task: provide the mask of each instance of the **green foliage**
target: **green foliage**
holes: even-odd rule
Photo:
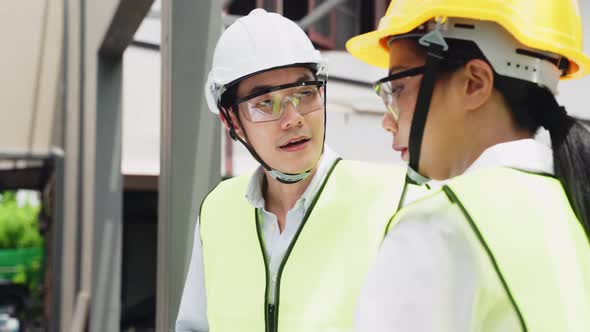
[[[38,230],[38,216],[40,207],[31,205],[27,202],[19,206],[15,192],[5,191],[0,196],[0,281],[8,281],[17,284],[27,285],[31,291],[33,296],[38,293],[41,285],[43,272],[43,239]]]
[[[43,244],[43,240],[38,230],[38,220],[39,206],[33,206],[28,203],[21,206],[18,205],[15,192],[6,191],[1,194],[0,201],[0,249],[11,249],[41,247]]]

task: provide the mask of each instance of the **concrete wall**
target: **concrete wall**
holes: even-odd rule
[[[55,141],[56,118],[59,114],[60,77],[62,60],[63,22],[63,0],[47,0],[43,1],[20,1],[3,3],[0,7],[0,38],[3,42],[2,61],[0,61],[0,118],[0,155],[22,155],[33,154],[43,156],[49,155],[54,144],[60,146],[61,142]]]

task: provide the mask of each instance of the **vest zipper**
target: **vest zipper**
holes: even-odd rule
[[[265,332],[277,332],[278,328],[278,314],[276,306],[278,300],[277,289],[277,284],[275,284],[274,295],[274,304],[269,303],[268,298],[269,300],[270,280],[270,275],[268,258],[266,257],[264,243],[261,234],[259,219],[259,211],[257,210],[255,211],[256,217],[257,229],[261,251],[263,256],[265,267],[266,280],[265,297]],[[277,282],[280,277],[277,275]]]
[[[255,209],[255,220],[257,233],[260,247],[263,258],[265,269],[266,282],[265,287],[265,303],[264,307],[265,321],[265,332],[274,332],[274,324],[275,310],[274,306],[268,302],[269,294],[270,275],[268,259],[266,256],[266,252],[260,228],[259,209]]]
[[[266,279],[265,302],[265,308],[266,332],[278,332],[279,305],[280,297],[280,284],[282,272],[293,248],[304,226],[315,206],[335,167],[342,159],[338,157],[332,165],[311,203],[308,208],[300,225],[284,255],[278,270],[274,290],[274,304],[268,304],[270,278],[270,274],[268,260],[266,256],[263,239],[261,233],[259,215],[259,209],[255,209],[255,218],[258,237],[265,265]]]
[[[275,313],[276,314],[275,306],[272,304],[268,304],[267,306],[268,316],[267,331],[271,332],[275,332],[277,327],[275,323],[276,319]]]

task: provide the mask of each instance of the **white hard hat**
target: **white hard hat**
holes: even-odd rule
[[[267,12],[263,9],[254,9],[249,14],[237,20],[223,32],[214,51],[212,67],[205,86],[205,94],[209,108],[214,114],[219,114],[218,103],[227,84],[256,73],[275,68],[302,64],[316,64],[321,71],[325,71],[325,63],[319,51],[315,49],[304,31],[294,22],[278,14]]]

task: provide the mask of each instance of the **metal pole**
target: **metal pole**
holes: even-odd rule
[[[382,1],[375,1],[375,19],[374,26],[377,27],[380,19],[384,15],[386,10],[385,3]]]
[[[61,261],[61,271],[58,275],[60,283],[59,310],[59,325],[52,325],[56,332],[68,330],[72,319],[75,293],[77,289],[76,283],[78,246],[79,198],[80,127],[81,97],[81,73],[80,69],[81,63],[81,27],[82,23],[81,10],[81,0],[67,0],[66,5],[66,61],[65,75],[66,85],[65,126],[65,143],[64,176],[64,187],[63,200],[59,202],[62,206],[63,216]]]
[[[92,219],[94,223],[89,231],[92,236],[92,264],[89,268],[91,272],[91,299],[89,331],[94,332],[110,331],[114,332],[119,331],[120,325],[121,291],[122,222],[123,177],[121,171],[122,129],[122,57],[118,56],[113,57],[100,55],[98,59],[97,81],[96,132],[94,170],[95,184],[93,188],[93,211]]]
[[[76,305],[71,324],[70,332],[84,332],[86,329],[89,311],[89,304],[90,300],[89,295],[85,292],[80,292],[77,297],[76,301]]]
[[[301,19],[298,24],[304,31],[310,26],[322,18],[338,5],[343,3],[347,0],[328,0],[320,5],[314,9],[306,16]]]
[[[221,14],[222,0],[208,0],[194,1],[170,0],[162,2],[162,79],[161,154],[159,190],[158,243],[156,330],[162,332],[173,331],[192,247],[193,232],[201,200],[220,179],[220,120],[208,111],[204,96],[204,83],[208,73],[214,46],[222,30]]]

